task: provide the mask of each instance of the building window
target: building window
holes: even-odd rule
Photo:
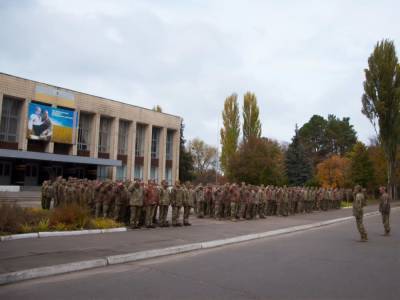
[[[134,170],[134,179],[143,180],[143,165],[135,165]]]
[[[162,129],[153,127],[152,132],[151,152],[151,158],[154,159],[158,159],[159,157],[159,148],[160,132],[161,130]]]
[[[172,168],[168,167],[166,169],[166,180],[168,183],[168,185],[172,185]]]
[[[100,120],[99,139],[98,152],[105,153],[109,153],[110,147],[111,128],[111,124],[112,120],[109,118],[103,118],[103,116]]]
[[[126,180],[126,175],[127,169],[126,165],[124,165],[117,167],[116,178],[116,179],[121,181]]]
[[[78,150],[89,151],[90,151],[90,139],[91,123],[92,117],[88,114],[81,113],[79,119],[78,138],[78,142],[77,147],[78,145]]]
[[[20,119],[21,104],[22,102],[12,98],[4,97],[2,105],[2,109],[0,129],[0,141],[7,142],[12,142],[16,143],[18,140],[18,131],[19,127]]]
[[[98,166],[97,172],[97,176],[99,180],[104,180],[109,179],[110,171],[110,167],[106,166]]]
[[[138,124],[137,127],[136,135],[135,154],[136,157],[144,157],[144,153],[145,137],[145,129],[146,131],[145,125]]]
[[[150,175],[150,179],[156,181],[154,182],[158,182],[158,167],[156,166],[151,166]]]
[[[166,160],[172,160],[173,158],[173,142],[174,132],[172,130],[168,130],[167,133],[166,150]]]
[[[118,154],[125,155],[127,155],[128,149],[128,144],[129,126],[129,122],[127,121],[120,120],[119,124],[118,141]]]

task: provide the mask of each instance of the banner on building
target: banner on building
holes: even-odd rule
[[[77,112],[70,110],[43,105],[35,103],[30,103],[28,111],[28,139],[50,141],[58,143],[73,144],[75,140],[75,136],[78,122]]]

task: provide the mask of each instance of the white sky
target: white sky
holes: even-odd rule
[[[256,93],[260,107],[263,135],[283,141],[290,141],[296,122],[300,126],[316,113],[326,117],[329,112],[340,117],[350,117],[360,139],[366,142],[374,133],[372,126],[361,113],[362,84],[368,57],[377,41],[385,38],[394,39],[399,50],[400,24],[400,1],[217,1],[114,1],[59,1],[55,0],[23,1],[1,0],[0,5],[0,71],[11,74],[150,108],[159,103],[165,112],[182,116],[186,123],[185,138],[199,137],[211,144],[217,144],[221,112],[225,98],[235,91],[241,101],[246,90]]]

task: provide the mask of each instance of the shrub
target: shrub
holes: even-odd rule
[[[35,231],[33,227],[31,225],[24,223],[26,224],[22,224],[19,229],[20,233],[30,233]]]
[[[87,208],[81,206],[77,204],[70,204],[70,205],[58,207],[54,209],[51,213],[50,218],[50,226],[53,227],[60,223],[64,224],[70,229],[79,229],[88,227],[90,223],[90,214]]]
[[[41,221],[45,219],[49,219],[50,217],[51,212],[49,210],[45,210],[37,208],[25,208],[24,211],[24,215],[25,223],[30,225],[33,226],[38,225]]]
[[[45,218],[45,219],[40,220],[36,228],[36,231],[41,232],[45,231],[49,231],[49,219]]]
[[[65,231],[69,230],[69,228],[66,224],[61,222],[62,223],[59,223],[53,226],[52,229],[54,229],[56,231]]]
[[[3,234],[11,233],[15,233],[20,231],[20,228],[21,224],[25,224],[24,209],[14,204],[13,205],[7,204],[1,204],[0,207],[0,232],[5,233]]]

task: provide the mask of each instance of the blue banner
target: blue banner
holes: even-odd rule
[[[35,103],[30,103],[28,110],[28,138],[36,140],[50,141],[59,143],[74,144],[75,140],[75,134],[78,122],[77,113],[76,111],[53,107]]]

